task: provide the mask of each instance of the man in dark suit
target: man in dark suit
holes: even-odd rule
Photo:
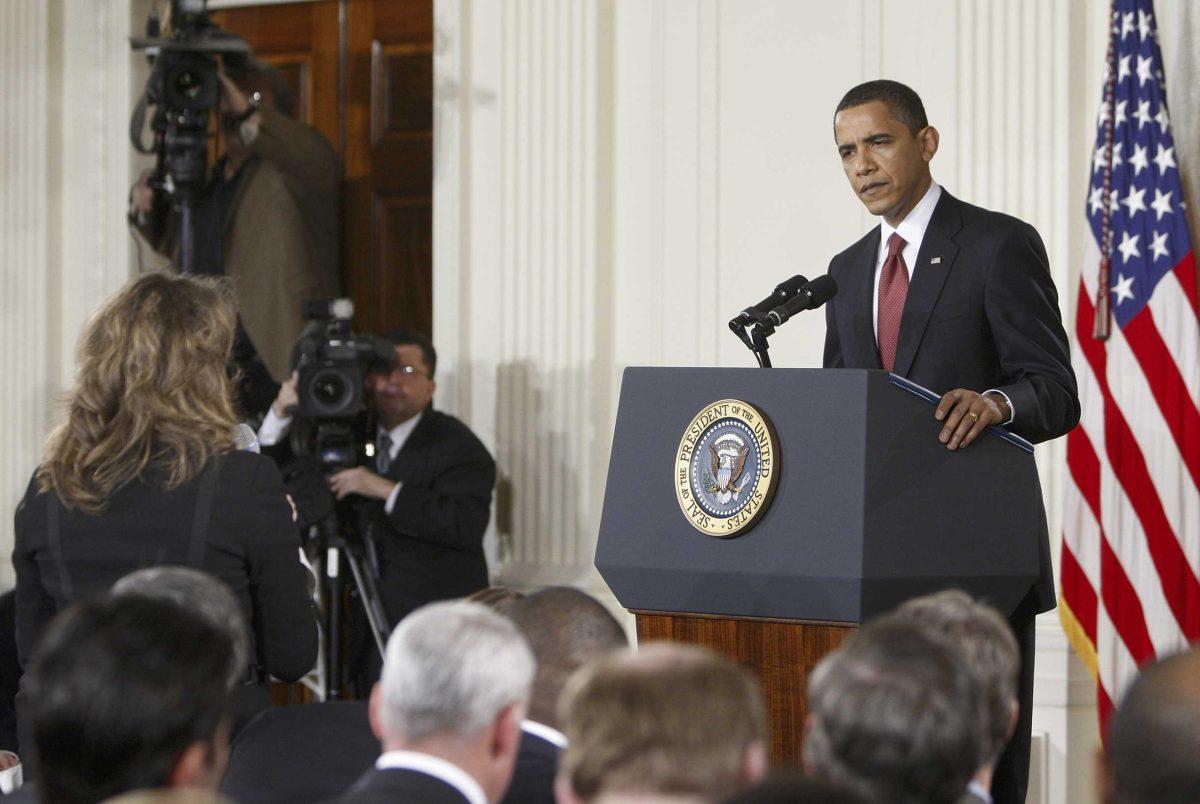
[[[1045,248],[1035,229],[1018,219],[961,202],[933,182],[929,165],[938,148],[939,132],[928,123],[922,101],[912,89],[893,81],[872,81],[849,90],[838,106],[834,120],[835,139],[849,185],[871,213],[882,217],[881,224],[832,260],[829,271],[840,291],[828,306],[824,366],[887,369],[943,395],[934,415],[943,424],[937,437],[951,450],[969,446],[988,426],[1002,425],[1035,442],[1062,436],[1077,424],[1080,412],[1076,384]],[[1039,577],[1010,619],[1021,648],[1020,723],[997,772],[993,791],[998,803],[1023,802],[1027,780],[1031,717],[1035,614],[1054,608],[1055,598],[1047,532],[1042,528]]]
[[[426,336],[402,330],[387,335],[395,346],[396,362],[390,373],[372,373],[368,379],[369,404],[376,424],[372,463],[337,472],[328,483],[339,500],[353,494],[366,499],[367,536],[377,552],[381,596],[389,624],[394,625],[419,606],[432,601],[466,596],[488,585],[488,572],[482,541],[490,515],[491,494],[495,483],[495,462],[486,448],[464,423],[431,407],[435,388],[436,352]],[[297,402],[295,379],[285,382],[259,433],[264,446],[278,442],[291,422],[290,410]],[[364,638],[355,662],[358,687],[364,692],[379,675],[379,658],[373,642]]]
[[[389,640],[382,678],[372,691],[369,707],[370,722],[384,749],[374,766],[337,800],[338,804],[389,802],[397,804],[494,804],[501,799],[510,781],[520,741],[520,725],[527,708],[536,662],[524,638],[510,620],[478,603],[462,601],[433,603],[411,614],[395,630]]]
[[[581,591],[565,587],[551,587],[526,596],[515,603],[506,613],[517,625],[529,643],[537,660],[537,671],[533,686],[528,717],[522,723],[521,743],[512,782],[502,804],[555,804],[554,785],[560,754],[567,746],[567,739],[561,729],[556,705],[569,678],[586,663],[628,646],[627,636],[618,622],[600,603]]]

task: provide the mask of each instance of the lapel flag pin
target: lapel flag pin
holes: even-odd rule
[[[940,264],[942,260],[943,259],[939,256],[940,257],[933,257],[930,262],[932,264]]]

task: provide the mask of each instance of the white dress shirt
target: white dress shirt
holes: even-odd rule
[[[436,778],[455,788],[472,804],[488,804],[484,791],[476,780],[461,768],[441,758],[419,752],[407,751],[388,751],[378,758],[375,767],[380,770],[387,770],[391,769],[416,771]]]
[[[273,446],[283,439],[292,423],[293,417],[279,417],[272,406],[268,411],[258,432],[258,440],[261,446]],[[390,439],[389,464],[395,460],[398,454],[422,418],[425,411],[421,412],[387,432]],[[402,484],[398,481],[385,502],[384,509],[386,513],[391,514]],[[376,442],[384,429],[380,427],[376,435]]]
[[[921,245],[935,208],[942,193],[941,186],[931,180],[931,185],[918,203],[896,227],[892,227],[886,220],[880,217],[881,239],[875,267],[872,303],[872,326],[876,339],[878,339],[878,322],[879,288],[883,268],[888,252],[888,241],[893,233],[899,233],[906,243],[902,251],[902,256],[911,283],[913,279]],[[1008,395],[997,389],[987,389],[983,393],[993,393],[1003,397],[1010,411],[1010,418],[1001,424],[1011,424],[1016,414]]]
[[[551,727],[541,723],[527,719],[521,722],[521,729],[526,732],[543,739],[551,743],[560,749],[565,750],[568,746],[568,741],[565,735],[561,732]]]

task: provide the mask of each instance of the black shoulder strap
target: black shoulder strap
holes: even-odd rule
[[[75,599],[72,582],[63,555],[61,539],[60,510],[61,505],[57,493],[53,488],[46,492],[47,516],[47,532],[51,556],[59,575],[64,599],[69,601]]]
[[[196,569],[201,569],[206,543],[222,456],[216,456],[202,472],[197,495],[197,499],[189,544],[187,566]]]

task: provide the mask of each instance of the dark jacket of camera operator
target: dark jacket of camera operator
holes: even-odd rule
[[[490,503],[495,480],[495,463],[489,451],[462,421],[431,408],[437,354],[424,336],[398,331],[387,336],[395,344],[396,364],[389,373],[370,374],[367,382],[373,413],[376,419],[373,464],[340,471],[327,480],[338,500],[354,494],[369,500],[368,525],[379,556],[380,591],[391,626],[415,608],[435,600],[465,596],[488,585],[488,573],[482,542],[490,515]],[[284,384],[259,434],[264,447],[278,442],[291,423],[288,412],[298,402],[294,380]]]
[[[255,350],[275,382],[283,382],[290,370],[291,350],[304,325],[300,309],[305,300],[337,296],[339,249],[338,168],[333,148],[319,132],[293,118],[294,98],[284,78],[273,68],[250,59],[245,67],[221,74],[222,92],[220,119],[227,146],[225,156],[217,165],[197,208],[196,272],[224,274],[234,283],[241,321]],[[148,172],[131,193],[131,219],[153,249],[175,259],[179,249],[179,221],[163,193],[150,189]]]

